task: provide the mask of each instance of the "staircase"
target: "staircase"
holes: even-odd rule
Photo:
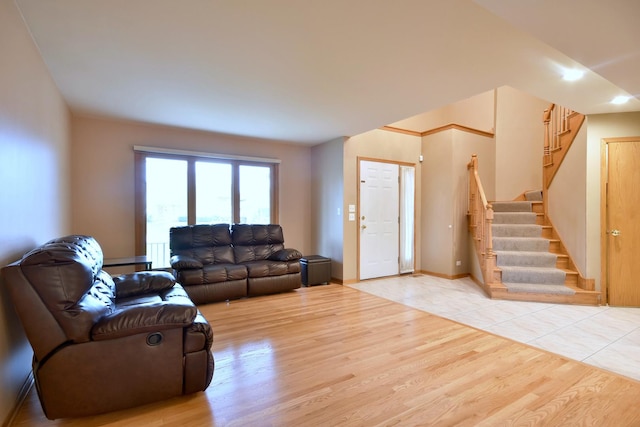
[[[496,256],[495,281],[488,288],[491,298],[518,300],[598,305],[600,293],[579,288],[579,273],[571,268],[572,264],[559,239],[554,239],[552,226],[548,224],[545,218],[541,190],[524,193],[523,201],[499,201],[491,203],[494,212],[493,221],[491,226],[493,251]]]
[[[551,104],[543,113],[544,133],[543,160],[543,190],[524,193],[514,201],[488,203],[478,171],[478,158],[475,153],[467,165],[469,176],[467,217],[469,230],[478,260],[482,281],[475,280],[491,298],[500,299],[594,305],[601,304],[601,293],[595,290],[595,280],[582,277],[546,214],[545,202],[549,187],[584,121],[584,116],[567,108]]]

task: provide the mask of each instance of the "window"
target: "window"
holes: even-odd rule
[[[223,163],[200,161],[195,162],[196,178],[196,223],[233,223],[232,165],[228,163]]]
[[[187,186],[187,162],[183,160],[156,158],[146,158],[146,220],[146,254],[151,257],[152,265],[158,267],[168,266],[169,246],[168,231],[171,227],[187,225],[188,210]]]
[[[250,224],[261,224],[270,223],[270,215],[271,197],[270,193],[271,183],[271,172],[269,167],[261,166],[239,165],[240,211],[240,222]]]
[[[166,268],[170,267],[169,231],[171,227],[193,224],[238,223],[268,224],[278,222],[276,205],[277,164],[239,159],[220,159],[201,156],[144,152],[136,151],[136,253],[150,256],[154,268]]]

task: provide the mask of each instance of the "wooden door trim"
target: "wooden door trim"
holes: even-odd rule
[[[637,137],[625,137],[603,138],[601,141],[601,148],[600,152],[601,164],[600,197],[600,226],[601,268],[600,287],[602,298],[605,304],[609,305],[609,298],[608,267],[609,266],[608,257],[608,243],[607,232],[608,218],[607,214],[608,174],[608,143],[640,142],[640,136]]]

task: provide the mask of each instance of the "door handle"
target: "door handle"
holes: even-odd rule
[[[615,229],[610,231],[611,236],[616,237],[620,235],[620,230]]]
[[[361,225],[361,229],[363,230],[367,228],[367,226],[365,225]]]

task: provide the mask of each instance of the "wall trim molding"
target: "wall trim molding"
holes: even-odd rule
[[[176,149],[136,145],[132,147],[135,152],[154,154],[174,155],[187,156],[202,157],[221,160],[235,160],[255,162],[263,163],[280,164],[282,160],[274,158],[269,158],[246,156],[224,154],[205,152]]]
[[[494,131],[485,131],[454,123],[451,123],[446,125],[420,132],[416,131],[389,126],[384,126],[380,128],[382,130],[399,133],[422,137],[433,134],[452,129],[475,134],[487,137],[493,138],[495,135]]]

